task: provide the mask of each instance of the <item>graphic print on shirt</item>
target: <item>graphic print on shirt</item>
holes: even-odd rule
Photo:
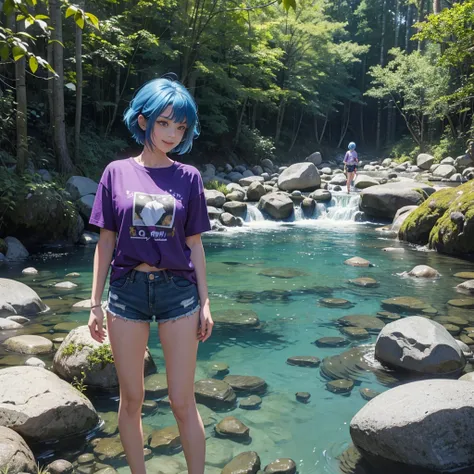
[[[169,235],[174,236],[175,230],[173,226],[175,217],[176,207],[176,201],[174,197],[168,194],[150,194],[139,192],[133,192],[133,206],[132,225],[130,228],[130,237],[132,238],[149,240],[151,237],[155,240],[166,240]]]

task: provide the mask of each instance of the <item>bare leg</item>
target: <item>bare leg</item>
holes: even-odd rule
[[[108,312],[107,321],[107,327],[119,380],[120,388],[120,400],[118,420],[121,441],[123,445],[132,474],[146,474],[143,447],[143,436],[141,416],[141,410],[144,397],[144,357],[149,334],[149,324],[133,322],[114,317]]]
[[[347,175],[347,184],[346,182],[347,188],[347,192],[350,193],[350,189],[353,179],[354,173],[352,172],[348,172]]]
[[[194,391],[194,378],[198,345],[197,334],[199,315],[199,311],[189,317],[184,317],[180,319],[163,323],[159,327],[159,333],[165,359],[170,403],[179,428],[180,436],[188,468],[188,474],[204,474],[205,456],[205,435],[202,421],[196,406]]]

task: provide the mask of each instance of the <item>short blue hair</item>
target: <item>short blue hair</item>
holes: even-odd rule
[[[192,149],[193,140],[199,136],[199,124],[196,104],[190,93],[180,82],[166,78],[158,78],[145,83],[136,93],[124,114],[124,122],[138,144],[154,147],[152,136],[153,129],[158,118],[168,106],[172,106],[172,115],[166,118],[178,123],[186,122],[187,127],[180,144],[173,149],[171,153],[183,154],[188,152]],[[143,115],[147,121],[147,127],[145,132],[139,125],[138,120],[139,115]]]
[[[356,143],[354,142],[350,142],[348,146],[349,151],[350,150],[354,150],[356,147]]]

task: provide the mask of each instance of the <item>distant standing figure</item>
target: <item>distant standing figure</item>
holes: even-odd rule
[[[350,193],[351,184],[355,177],[356,172],[358,163],[359,162],[357,152],[355,151],[356,145],[354,142],[350,142],[348,146],[348,150],[345,155],[344,160],[344,165],[345,171],[347,178],[347,193]]]

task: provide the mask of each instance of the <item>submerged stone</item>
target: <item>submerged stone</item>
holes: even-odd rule
[[[349,284],[360,287],[367,288],[371,288],[378,287],[379,283],[374,279],[369,277],[362,277],[354,279],[348,280]]]
[[[265,276],[273,278],[289,279],[297,277],[308,276],[308,273],[301,271],[293,269],[287,268],[268,268],[270,269],[265,269],[258,272],[258,276],[259,275]]]
[[[292,365],[304,367],[317,367],[321,364],[319,363],[321,362],[319,358],[312,356],[294,356],[287,359],[287,364]]]
[[[352,380],[344,379],[340,379],[338,380],[333,380],[326,383],[326,388],[330,391],[334,393],[341,394],[346,394],[351,392],[354,386],[354,382]]]
[[[248,397],[240,400],[239,408],[250,410],[259,408],[262,403],[262,399],[257,395],[252,395]]]
[[[294,395],[296,396],[296,400],[303,403],[307,403],[309,400],[311,396],[312,395],[308,392],[298,392]]]
[[[354,304],[349,301],[341,298],[324,298],[319,300],[320,304],[327,307],[346,308],[352,307],[353,305]]]
[[[224,382],[225,382],[231,386],[233,390],[238,391],[260,393],[265,391],[267,387],[265,380],[259,377],[255,376],[229,375],[224,378]]]
[[[318,347],[328,347],[326,348],[343,347],[349,345],[349,341],[344,338],[340,337],[324,337],[319,339],[314,342]]]

